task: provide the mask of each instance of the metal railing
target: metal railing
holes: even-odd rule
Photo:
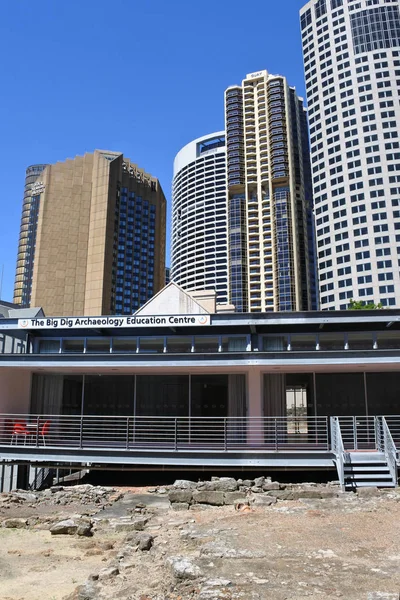
[[[340,423],[338,417],[331,417],[331,445],[334,455],[335,453],[337,470],[340,484],[343,490],[345,484],[344,467],[346,460],[346,455],[343,442]]]
[[[375,450],[377,447],[377,441],[375,417],[373,416],[343,416],[338,417],[340,426],[344,449],[349,451],[366,450]]]
[[[256,450],[275,451],[299,451],[303,450],[330,451],[328,417],[167,417],[101,416],[87,415],[79,416],[57,415],[0,414],[0,447],[18,445],[19,451],[23,446],[28,450],[32,448],[102,449],[127,451],[144,450],[193,451],[213,450],[218,451],[252,451]]]
[[[376,417],[376,424],[378,448],[379,451],[384,453],[389,470],[394,484],[397,485],[397,448],[390,431],[385,417]]]
[[[385,415],[385,420],[389,429],[398,453],[400,449],[400,416],[389,416]]]

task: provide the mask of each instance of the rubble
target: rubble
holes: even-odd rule
[[[10,573],[27,573],[30,578],[43,578],[43,583],[30,586],[30,600],[104,600],[114,598],[125,600],[251,600],[298,598],[345,598],[349,600],[399,600],[400,580],[400,557],[394,524],[400,517],[400,491],[396,489],[354,493],[342,493],[337,482],[326,484],[287,484],[261,476],[253,480],[222,477],[196,483],[186,480],[139,493],[98,486],[54,487],[41,492],[14,491],[0,496],[0,519],[3,541],[0,576],[0,588],[5,598],[15,598],[5,586],[9,585]],[[37,561],[32,568],[32,556],[36,547]],[[90,539],[85,539],[83,531],[90,532]],[[22,586],[15,597],[23,597]],[[70,578],[60,584],[61,576]],[[65,564],[62,576],[59,569]]]

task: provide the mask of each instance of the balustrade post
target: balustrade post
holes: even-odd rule
[[[83,416],[81,416],[80,419],[79,437],[79,448],[83,449]]]
[[[128,451],[129,447],[129,416],[127,417],[126,428],[126,448]]]
[[[353,416],[353,431],[354,449],[357,450],[358,450],[357,430],[357,417],[355,416]]]
[[[177,418],[175,418],[174,421],[174,443],[175,451],[177,451],[178,447],[177,429]]]
[[[225,416],[224,421],[224,447],[225,453],[227,450],[227,419]]]
[[[39,429],[40,421],[40,417],[38,414],[36,421],[37,419],[36,428],[36,447],[40,446],[39,445]]]

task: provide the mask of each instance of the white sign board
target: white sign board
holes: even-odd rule
[[[113,328],[154,327],[166,326],[168,327],[191,326],[199,326],[210,325],[211,322],[210,315],[201,314],[203,315],[159,315],[155,316],[143,315],[133,316],[75,317],[55,317],[28,319],[18,319],[18,328],[28,330],[52,329]]]

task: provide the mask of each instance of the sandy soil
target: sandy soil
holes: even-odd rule
[[[118,520],[132,514],[133,494],[129,493],[103,513],[107,520],[101,521],[92,539],[70,536],[52,536],[47,530],[0,529],[0,600],[61,600],[86,581],[89,576],[112,564],[119,564],[119,573],[99,582],[96,598],[130,600],[314,600],[337,598],[348,600],[366,600],[369,592],[400,593],[400,493],[391,492],[375,498],[357,498],[353,493],[334,499],[281,502],[266,508],[257,507],[240,513],[230,506],[182,511],[149,508],[146,530],[154,536],[154,545],[150,552],[120,551],[126,547],[124,533],[117,533],[113,527]],[[202,574],[194,580],[177,581],[166,562],[170,556],[183,556],[199,567]],[[17,505],[9,509],[7,516],[20,516],[19,511],[27,509]],[[78,505],[67,508],[69,515],[78,512]],[[49,513],[55,513],[56,507],[48,506]]]
[[[111,535],[103,533],[91,539],[68,536],[52,536],[49,531],[0,528],[0,600],[60,600],[75,589],[77,585],[86,579],[92,573],[104,567],[104,563],[114,550],[103,550],[104,542],[118,544],[123,536],[115,534]]]

